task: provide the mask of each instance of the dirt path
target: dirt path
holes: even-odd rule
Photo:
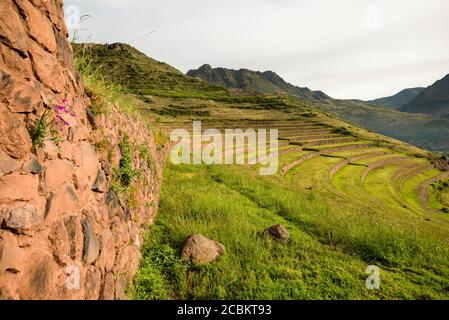
[[[429,179],[420,184],[417,188],[417,194],[421,204],[424,210],[428,210],[429,209],[428,205],[429,201],[428,189],[430,185],[439,180],[445,179],[445,178],[449,177],[449,172],[444,172],[439,175],[435,177]]]

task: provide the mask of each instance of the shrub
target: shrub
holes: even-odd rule
[[[119,167],[114,169],[114,175],[113,188],[118,192],[122,191],[129,192],[134,178],[138,175],[138,171],[133,169],[133,149],[129,139],[128,135],[124,134],[119,145],[120,150],[122,156],[120,160]]]

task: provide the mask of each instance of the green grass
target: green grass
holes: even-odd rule
[[[441,173],[437,170],[432,170],[427,172],[416,175],[409,179],[403,184],[402,193],[410,204],[417,210],[422,210],[422,205],[416,190],[418,188],[419,184],[431,178],[436,176]]]
[[[389,182],[391,178],[394,173],[398,169],[397,166],[390,165],[388,166],[379,168],[370,172],[364,183],[364,187],[367,191],[372,197],[376,198],[389,208],[389,210],[394,210],[395,213],[410,213],[410,209],[408,207],[408,203],[398,198],[393,187]]]
[[[443,243],[408,226],[394,224],[378,215],[360,215],[341,207],[335,208],[313,194],[299,192],[295,184],[276,177],[262,178],[240,167],[176,166],[169,165],[166,171],[159,215],[155,224],[148,233],[142,266],[136,278],[134,298],[141,299],[319,299],[448,298],[449,292],[445,291],[449,284],[449,253]],[[215,263],[204,266],[197,266],[179,260],[180,249],[186,237],[194,233],[200,233],[226,245],[226,253]],[[291,239],[286,245],[259,238],[256,233],[276,223],[283,223],[291,233]],[[365,288],[365,269],[368,264],[378,265],[382,270],[383,281],[381,291],[370,291]]]
[[[78,72],[82,75],[86,88],[87,93],[90,97],[92,103],[91,108],[95,115],[108,112],[111,106],[116,106],[122,111],[132,115],[137,113],[137,109],[135,102],[126,95],[124,90],[117,81],[114,81],[106,76],[104,70],[104,65],[95,63],[93,61],[87,53],[88,47],[84,47],[74,46],[74,56],[75,66]]]
[[[161,132],[180,127],[191,127],[191,120],[204,120],[204,128],[238,126],[243,128],[267,125],[258,121],[274,121],[270,126],[278,127],[283,134],[301,136],[305,127],[327,128],[336,135],[358,137],[356,142],[313,147],[320,150],[357,144],[374,144],[370,147],[336,152],[330,157],[321,156],[298,165],[285,176],[262,177],[258,175],[259,166],[176,166],[168,164],[165,170],[159,211],[156,222],[147,232],[141,265],[130,293],[135,299],[449,299],[449,282],[448,221],[430,220],[421,206],[416,188],[424,181],[441,173],[434,170],[408,177],[401,188],[391,180],[399,168],[408,168],[409,163],[430,163],[427,152],[401,142],[350,125],[295,98],[283,96],[230,95],[227,90],[186,76],[164,63],[160,63],[125,45],[75,45],[77,67],[83,76],[93,103],[94,114],[107,113],[112,106],[148,122],[160,151],[168,144],[167,137]],[[124,137],[120,145],[122,160],[114,172],[114,187],[126,191],[128,202],[132,205],[133,183],[138,173],[133,171],[132,157],[137,155],[154,171],[155,165],[148,146],[133,144]],[[215,262],[201,267],[179,259],[181,248],[186,238],[196,232],[225,244],[227,252]],[[285,224],[291,235],[290,242],[283,244],[258,237],[257,233],[277,223]],[[388,154],[360,160],[343,168],[330,181],[329,170],[342,161],[342,157],[348,157],[382,150]],[[381,267],[381,291],[371,291],[365,288],[365,269],[370,263]],[[361,177],[368,164],[399,155],[406,157],[404,161],[372,170],[363,184]],[[447,204],[447,189],[435,184],[430,191],[430,205],[434,208]],[[279,169],[313,151],[296,151],[279,156]],[[95,145],[98,151],[110,152],[112,146],[100,139]],[[295,146],[283,141],[280,152]],[[418,214],[410,215],[404,204]],[[388,122],[397,120],[396,114]]]
[[[124,134],[120,143],[119,144],[119,148],[121,152],[121,157],[118,168],[115,168],[114,173],[114,179],[116,180],[115,184],[113,181],[113,186],[115,185],[119,186],[118,189],[122,189],[127,190],[130,188],[134,178],[139,174],[133,167],[133,161],[134,149],[130,142],[127,134]]]
[[[79,44],[74,46],[76,50],[85,52],[89,57],[89,62],[92,69],[101,69],[101,72],[109,82],[115,83],[125,88],[127,93],[131,93],[142,97],[147,96],[158,96],[175,98],[194,98],[207,99],[230,100],[226,89],[210,85],[205,82],[195,79],[186,77],[180,72],[167,64],[159,62],[148,57],[131,47],[126,45],[120,45],[120,50],[112,50],[105,45],[89,44],[85,45]]]
[[[429,191],[430,195],[430,202],[429,204],[431,208],[438,210],[443,213],[449,214],[449,180],[441,181],[434,183],[431,187]]]

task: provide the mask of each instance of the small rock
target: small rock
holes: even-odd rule
[[[21,234],[22,235],[18,235],[17,240],[17,242],[20,248],[24,248],[29,247],[32,245],[35,238],[29,235],[25,235]]]
[[[23,207],[15,208],[7,208],[4,220],[4,223],[6,227],[17,231],[30,229],[30,228],[39,224],[43,222],[43,218],[33,206],[27,204]]]
[[[41,145],[36,148],[36,151],[39,161],[44,161],[48,159],[51,160],[57,158],[58,154],[58,149],[56,145],[53,141],[49,140],[44,140]]]
[[[93,129],[94,130],[98,129],[98,126],[96,122],[95,116],[90,108],[87,108],[86,111],[86,115],[89,122]]]
[[[34,174],[39,174],[42,172],[43,168],[39,161],[38,161],[36,157],[33,156],[28,163],[25,164],[23,168],[26,172]]]
[[[36,83],[30,82],[16,82],[11,91],[7,97],[7,105],[9,110],[14,113],[30,113],[34,111],[37,107],[41,107],[42,103],[39,92],[37,88]]]
[[[115,299],[118,300],[127,300],[127,298],[125,292],[127,281],[126,277],[123,275],[119,275],[117,281],[116,279],[115,288]]]
[[[64,141],[60,143],[58,152],[59,158],[63,159],[68,160],[70,161],[73,157],[73,151],[74,153],[73,146],[69,141]]]
[[[109,216],[111,219],[116,216],[119,215],[122,210],[119,203],[119,200],[116,193],[112,190],[111,190],[106,194],[106,198],[105,200],[108,207]]]
[[[87,126],[79,126],[74,132],[73,142],[78,142],[88,140],[90,137],[90,131]]]
[[[0,273],[8,271],[15,273],[20,272],[21,252],[16,240],[15,236],[8,232],[0,233]]]
[[[27,276],[29,280],[27,281],[20,281],[21,298],[28,300],[34,299],[47,300],[55,299],[55,295],[57,294],[58,285],[60,277],[59,278],[60,271],[59,267],[54,260],[52,256],[43,250],[39,250],[36,254],[28,259],[27,257],[26,265],[28,270],[25,270]]]
[[[107,176],[110,176],[112,172],[111,164],[107,161],[106,161],[102,163],[102,168]]]
[[[103,193],[107,191],[107,185],[108,181],[107,181],[105,173],[103,170],[99,170],[97,177],[92,188],[93,191]]]
[[[87,186],[89,191],[90,191],[93,184],[97,176],[100,166],[98,154],[96,152],[94,147],[90,144],[86,142],[81,142],[78,147],[79,156],[80,156],[77,172],[81,186]]]
[[[289,238],[289,234],[287,230],[282,224],[277,224],[279,225],[275,225],[267,229],[263,232],[263,234],[271,236],[274,239],[279,241],[286,242]]]
[[[45,184],[48,191],[52,191],[56,189],[65,183],[71,182],[74,173],[74,169],[72,165],[69,161],[58,159],[52,160],[47,162],[45,166],[45,171],[44,176],[45,180]]]
[[[115,294],[115,287],[114,274],[110,272],[108,272],[104,277],[104,282],[100,295],[100,299],[103,300],[114,300]]]
[[[16,201],[29,201],[38,198],[38,187],[39,183],[37,177],[30,175],[22,175],[14,173],[0,178],[0,203],[4,203]]]
[[[76,133],[76,129],[74,127],[70,127],[68,131],[67,141],[68,140],[70,142],[74,142],[74,138]]]
[[[209,239],[201,235],[198,234],[188,237],[184,246],[181,253],[181,260],[190,260],[196,264],[206,264],[214,261],[221,255],[225,252],[225,247],[221,244],[215,241]]]
[[[47,199],[46,208],[45,218],[46,222],[50,225],[54,223],[60,216],[66,213],[70,213],[75,211],[78,209],[79,201],[77,194],[71,184],[66,184],[57,190],[58,191],[51,192]]]
[[[70,245],[70,257],[73,261],[81,258],[83,249],[83,236],[82,225],[80,222],[80,217],[76,216],[70,216],[65,218],[64,222],[68,237]]]
[[[100,245],[98,240],[87,218],[82,221],[83,235],[84,233],[83,250],[83,259],[86,264],[92,264],[98,258],[100,251]]]
[[[121,247],[125,247],[130,243],[131,239],[131,238],[129,234],[127,225],[123,223],[123,220],[118,217],[114,217],[111,222],[111,231],[113,235],[114,239],[114,244],[117,248]],[[119,261],[120,254],[117,254],[116,263],[117,264],[118,259]]]
[[[10,157],[6,154],[2,152],[0,152],[0,176],[2,176],[10,173],[18,169],[18,161]]]
[[[86,294],[84,298],[86,300],[98,300],[99,298],[101,287],[101,271],[93,266],[90,266],[87,271],[86,273],[85,290]]]
[[[113,235],[109,229],[106,229],[103,233],[100,241],[101,245],[101,252],[95,264],[98,267],[103,270],[104,268],[107,272],[111,271],[114,265],[116,257],[116,251],[114,243],[114,239]]]
[[[53,254],[56,262],[61,265],[67,265],[69,261],[70,253],[70,245],[67,233],[63,221],[57,221],[52,227],[48,237],[50,241]]]
[[[2,146],[2,150],[11,157],[17,159],[22,159],[29,152],[32,143],[29,131],[25,124],[25,115],[21,114],[14,114],[6,111],[6,107],[3,103],[4,93],[3,88],[1,88],[0,109],[0,145]],[[2,67],[3,65],[3,54],[6,52],[2,50]],[[1,10],[2,18],[4,11]],[[4,25],[2,20],[2,30]],[[2,10],[5,8],[2,5]],[[1,75],[0,78],[4,78]]]

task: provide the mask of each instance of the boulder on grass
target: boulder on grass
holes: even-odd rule
[[[195,234],[187,238],[181,253],[181,260],[190,260],[196,264],[206,264],[214,261],[221,255],[225,252],[225,247],[221,244],[215,241],[209,239],[199,234]]]
[[[262,235],[267,235],[271,237],[272,239],[283,242],[287,242],[289,238],[289,233],[285,227],[281,224],[277,224],[277,225],[272,226],[262,232]]]

